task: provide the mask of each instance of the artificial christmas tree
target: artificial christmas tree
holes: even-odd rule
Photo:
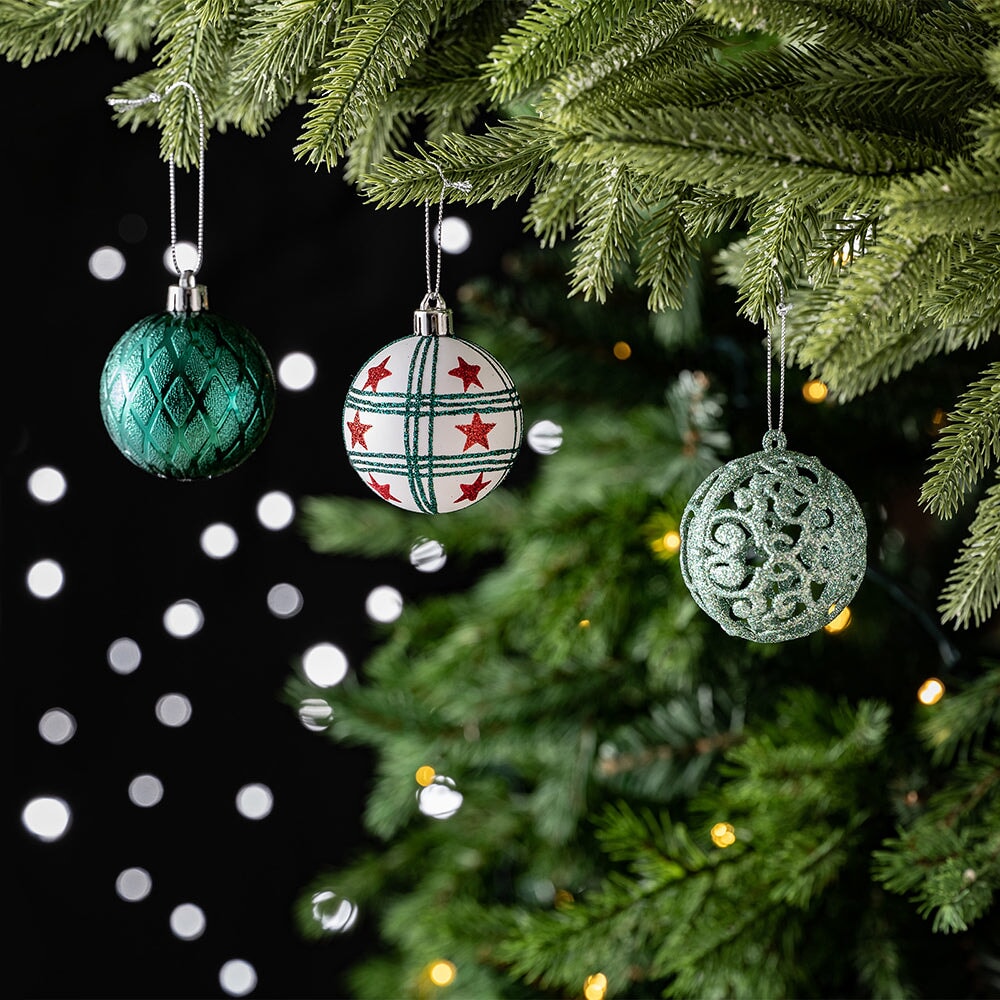
[[[317,499],[304,526],[320,549],[388,558],[430,535],[454,558],[473,558],[474,584],[458,596],[440,594],[406,613],[353,685],[327,693],[295,681],[288,698],[329,698],[332,738],[373,747],[378,765],[367,820],[378,845],[352,867],[321,878],[303,897],[302,929],[319,934],[366,921],[389,947],[357,967],[359,996],[424,995],[451,987],[467,996],[985,996],[997,994],[998,807],[996,613],[1000,600],[1000,413],[995,338],[1000,322],[1000,5],[995,1],[893,3],[889,0],[539,0],[375,0],[371,2],[4,2],[0,2],[0,52],[26,65],[102,35],[120,57],[150,64],[114,94],[131,100],[184,79],[201,93],[210,125],[262,136],[279,111],[302,103],[301,161],[344,172],[364,198],[385,209],[437,200],[442,173],[456,183],[448,199],[522,202],[527,230],[547,253],[465,307],[482,311],[476,342],[498,337],[531,425],[537,414],[563,427],[564,447],[512,470],[508,486],[435,526],[375,500]],[[818,455],[858,496],[868,529],[868,566],[847,631],[819,631],[777,648],[726,635],[691,602],[673,555],[683,504],[719,463],[757,449],[763,388],[751,362],[787,294],[789,350],[794,369],[831,390],[796,450]],[[164,157],[195,164],[197,124],[181,107],[124,106],[121,123],[161,127]],[[449,815],[421,813],[426,788],[442,789]],[[554,282],[539,275],[559,244],[570,248]]]

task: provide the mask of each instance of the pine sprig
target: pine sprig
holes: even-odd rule
[[[345,153],[349,144],[366,126],[421,52],[425,49],[435,29],[476,6],[481,0],[373,0],[356,8],[335,39],[334,47],[317,75],[314,86],[318,94],[312,100],[295,154],[306,162],[333,167]]]
[[[22,0],[1,0],[0,5],[0,51],[7,60],[19,62],[24,68],[36,62],[76,48],[97,36],[108,22],[121,21],[127,13],[127,0]]]
[[[989,487],[976,509],[976,513],[943,588],[938,609],[944,622],[953,621],[957,627],[967,628],[971,624],[979,625],[987,622],[1000,605],[1000,471],[998,471],[998,481]]]
[[[605,43],[624,19],[633,14],[641,15],[656,4],[657,0],[537,0],[494,46],[482,69],[490,82],[494,99],[501,103],[532,89],[567,62],[580,57],[589,50]]]
[[[972,383],[957,401],[933,447],[931,464],[920,494],[920,505],[938,516],[948,518],[956,513],[962,501],[978,484],[989,467],[1000,462],[1000,361],[987,367],[978,381]]]

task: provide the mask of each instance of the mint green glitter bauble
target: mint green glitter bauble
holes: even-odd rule
[[[808,635],[832,621],[855,596],[866,569],[867,527],[858,502],[846,485],[816,459],[787,449],[785,435],[779,431],[768,431],[763,440],[764,450],[730,462],[711,473],[690,498],[680,521],[682,575],[695,602],[730,634],[761,642],[780,642]]]
[[[206,310],[191,312],[160,312],[138,321],[122,336],[109,353],[100,379],[100,408],[105,426],[116,447],[135,465],[155,475],[178,480],[205,479],[221,475],[240,465],[259,445],[268,431],[275,409],[275,380],[270,361],[253,335],[242,326]]]

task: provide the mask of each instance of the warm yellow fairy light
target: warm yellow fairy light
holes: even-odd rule
[[[662,542],[663,550],[670,553],[676,553],[679,549],[681,545],[681,537],[678,531],[672,530],[665,533],[662,538]]]
[[[569,891],[565,889],[558,889],[555,894],[553,901],[555,908],[560,909],[572,906],[575,901],[573,894]]]
[[[602,973],[596,973],[587,977],[584,984],[583,994],[586,1000],[603,1000],[607,990],[607,977]]]
[[[456,967],[452,962],[445,960],[437,960],[429,966],[427,973],[428,977],[433,984],[439,987],[449,986],[454,980],[456,973]]]
[[[417,769],[415,776],[416,782],[422,786],[427,786],[433,783],[436,773],[434,768],[428,765],[424,765]]]
[[[632,350],[629,344],[623,341],[615,342],[613,349],[614,356],[619,360],[626,360],[631,356]]]
[[[712,826],[710,833],[712,840],[716,847],[724,848],[733,844],[736,840],[735,830],[732,824],[725,822],[718,822]]]
[[[848,627],[851,621],[852,614],[849,606],[845,606],[831,621],[824,626],[824,630],[829,633],[837,633],[842,631]]]
[[[826,384],[820,380],[816,379],[811,379],[804,384],[802,388],[802,394],[805,400],[810,403],[818,403],[822,402],[827,398],[829,390]]]
[[[584,629],[589,628],[591,623],[589,619],[581,619],[579,622],[579,628]]]
[[[945,691],[944,684],[937,678],[932,677],[925,680],[920,686],[918,690],[918,700],[925,705],[932,705],[938,702],[942,697]]]

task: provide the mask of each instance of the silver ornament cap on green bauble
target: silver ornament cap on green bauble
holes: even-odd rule
[[[100,379],[100,409],[105,428],[116,447],[131,463],[158,477],[185,481],[215,478],[241,465],[265,438],[273,417],[276,397],[275,379],[270,361],[256,338],[245,327],[209,311],[206,287],[198,284],[192,271],[184,271],[168,292],[166,310],[143,318],[128,330],[109,351]]]
[[[784,432],[770,429],[763,437],[763,450],[726,463],[708,476],[689,499],[680,522],[680,562],[683,578],[695,602],[730,635],[761,642],[780,642],[805,636],[830,623],[856,595],[866,569],[867,531],[862,509],[848,487],[815,458],[787,449]]]

